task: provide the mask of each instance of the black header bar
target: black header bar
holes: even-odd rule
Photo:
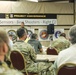
[[[15,13],[12,13],[8,14],[0,14],[0,18],[4,18],[15,19],[57,19],[57,15],[55,14],[25,14],[17,13],[19,14]]]

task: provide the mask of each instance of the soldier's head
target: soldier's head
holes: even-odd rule
[[[76,43],[76,25],[75,25],[71,27],[69,31],[69,35],[71,43],[74,44]]]
[[[59,35],[66,38],[66,34],[64,33],[62,33]]]
[[[23,28],[19,28],[17,31],[17,35],[19,38],[20,39],[25,40],[27,37],[27,33],[25,29]]]
[[[6,70],[4,69],[2,73],[0,73],[0,75],[25,75],[23,73],[17,70],[12,69]],[[2,71],[2,70],[1,69],[1,71]]]
[[[21,28],[24,28],[24,22],[21,22]]]
[[[35,33],[34,32],[31,36],[31,39],[38,39],[38,35]]]

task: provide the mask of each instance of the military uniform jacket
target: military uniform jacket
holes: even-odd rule
[[[60,37],[58,38],[52,42],[51,46],[52,48],[56,48],[58,53],[62,50],[68,48],[70,45],[69,39],[68,41],[67,39],[63,37]]]
[[[27,66],[26,67],[30,66],[33,62],[34,64],[35,59],[36,61],[36,56],[35,51],[31,45],[27,43],[26,43],[23,41],[19,41],[21,40],[18,41],[13,45],[12,50],[17,50],[21,52],[24,56],[24,58],[25,58],[27,62]]]
[[[36,54],[34,49],[30,44],[23,42],[25,41],[20,41],[20,40],[16,42],[13,46],[12,50],[17,50],[21,52],[23,53],[21,54],[23,54],[26,61],[25,60],[26,64],[26,67],[27,71],[32,72],[39,72],[43,70],[49,68],[47,67],[51,66],[51,63],[37,62],[39,63],[35,62],[36,60]]]

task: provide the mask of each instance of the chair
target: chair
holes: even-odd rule
[[[57,51],[55,50],[57,49],[51,48],[47,48],[46,54],[47,53],[49,55],[58,55]]]
[[[27,72],[27,71],[25,67],[26,66],[24,58],[22,54],[20,53],[22,52],[16,51],[12,51],[10,55],[10,59],[13,67],[18,70],[19,70],[25,75],[33,75],[37,73]],[[25,72],[22,71],[25,70]]]
[[[68,63],[67,64],[61,65],[58,70],[57,73],[57,75],[76,75],[76,64]]]

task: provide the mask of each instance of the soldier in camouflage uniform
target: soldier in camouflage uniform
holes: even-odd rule
[[[0,74],[1,75],[24,75],[24,74],[17,70],[11,69],[8,70],[3,72]]]
[[[37,62],[36,59],[36,54],[34,48],[29,44],[24,42],[24,40],[25,40],[27,35],[26,34],[25,30],[22,28],[21,28],[17,30],[17,34],[19,38],[19,40],[13,45],[12,50],[17,50],[21,52],[23,53],[21,54],[23,54],[26,61],[25,64],[26,62],[26,68],[28,72],[37,72],[38,73],[42,71],[42,70],[46,70],[50,68],[48,67],[50,67],[52,63],[48,62],[44,63],[46,62]],[[49,75],[49,74],[48,73],[48,75]]]
[[[61,51],[60,52],[58,55],[57,59],[55,61],[53,66],[52,64],[52,67],[50,69],[52,73],[52,75],[57,75],[57,73],[60,68],[60,66],[62,66],[64,64],[69,64],[67,63],[75,64],[76,66],[76,25],[74,25],[70,28],[69,32],[69,36],[71,44],[72,45],[68,48]],[[70,65],[70,67],[71,67],[71,66]],[[71,69],[70,68],[70,70],[71,70]]]
[[[20,72],[20,71],[12,69],[10,69],[6,63],[1,61],[0,62],[0,75],[22,75],[24,74]]]
[[[58,38],[51,43],[51,48],[55,48],[56,49],[58,53],[62,50],[67,48],[71,45],[70,44],[69,40],[66,39],[66,34],[65,33],[61,33],[59,38]]]

